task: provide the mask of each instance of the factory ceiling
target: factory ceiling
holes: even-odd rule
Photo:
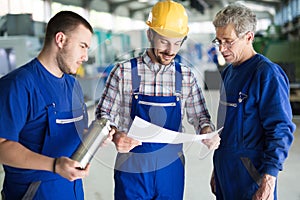
[[[106,12],[120,16],[129,17],[133,19],[143,20],[147,19],[147,18],[152,6],[158,1],[156,0],[49,0],[52,2],[56,2],[67,5],[72,5],[81,7],[85,8],[89,10],[93,10],[101,12]],[[222,7],[230,3],[236,2],[238,0],[177,0],[181,3],[187,8],[188,15],[190,19],[189,22],[198,21],[204,21],[211,20],[216,12]],[[258,18],[272,18],[275,12],[279,7],[283,5],[286,0],[247,0],[241,2],[248,3],[257,6],[263,9],[253,9],[256,13]]]

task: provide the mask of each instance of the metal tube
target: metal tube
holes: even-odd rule
[[[75,152],[70,158],[77,161],[81,163],[81,168],[84,169],[88,163],[90,163],[100,146],[107,137],[111,128],[110,126],[110,122],[106,119],[104,118],[100,118],[102,119],[97,119],[93,121],[89,127],[88,132],[84,136],[82,142],[79,146],[77,150]]]

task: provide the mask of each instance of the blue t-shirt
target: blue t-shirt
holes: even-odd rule
[[[39,61],[35,58],[30,62],[6,75],[0,79],[0,121],[0,137],[10,140],[20,142],[28,148],[36,152],[40,152],[44,140],[45,132],[48,127],[47,122],[47,112],[46,107],[49,102],[41,92],[41,87],[49,94],[49,98],[56,104],[56,109],[61,112],[66,112],[79,107],[84,103],[82,91],[79,84],[73,76],[65,74],[60,78],[55,77],[45,69]]]

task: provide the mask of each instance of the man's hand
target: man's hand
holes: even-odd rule
[[[101,145],[101,147],[105,146],[110,143],[113,139],[113,135],[117,132],[117,128],[115,127],[111,127],[111,131],[110,129],[109,133],[106,138]]]
[[[83,178],[89,175],[90,164],[87,165],[85,169],[81,169],[81,167],[80,163],[67,157],[61,157],[56,159],[56,162],[53,167],[53,171],[63,177],[69,180],[70,181],[74,181],[74,180]]]
[[[219,147],[221,138],[220,138],[219,134],[216,134],[215,136],[210,139],[203,139],[202,142],[204,144],[208,147],[209,150],[213,150],[218,148]],[[206,134],[212,132],[212,128],[211,130],[210,126],[208,126],[204,127],[201,131],[200,134]]]
[[[127,136],[128,135],[124,132],[116,132],[113,136],[113,140],[112,140],[115,144],[117,151],[121,153],[126,153],[128,152],[135,147],[140,145],[142,144],[141,142],[131,138]]]
[[[254,195],[252,199],[253,200],[273,200],[274,198],[274,193],[275,187],[276,177],[272,176],[268,174],[265,174],[262,179],[262,180],[261,184],[259,188]]]
[[[214,169],[212,172],[210,183],[211,190],[214,195],[216,195],[216,186],[214,174]]]

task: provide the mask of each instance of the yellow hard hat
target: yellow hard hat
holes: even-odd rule
[[[188,33],[189,30],[188,25],[188,17],[184,7],[180,4],[173,1],[167,0],[169,1],[164,1],[156,3],[153,7],[151,13],[150,11],[149,17],[146,23],[148,26],[159,34],[166,37],[174,38],[178,38],[185,37]]]

